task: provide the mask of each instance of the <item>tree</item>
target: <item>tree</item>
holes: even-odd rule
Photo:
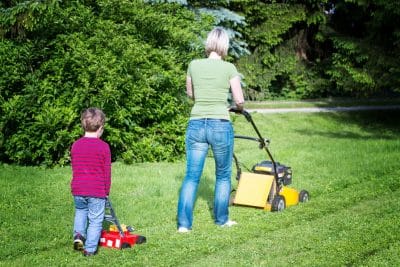
[[[194,12],[199,16],[208,16],[211,20],[212,26],[219,26],[224,27],[227,31],[229,35],[230,39],[230,50],[229,54],[234,58],[232,59],[237,59],[244,55],[248,55],[250,53],[247,47],[247,43],[243,39],[242,35],[241,30],[246,25],[244,17],[228,8],[230,4],[230,0],[218,1],[210,1],[188,0],[190,1],[182,0],[146,0],[146,2],[159,4],[162,3],[177,4],[182,6]],[[204,38],[204,36],[199,36],[199,38]]]
[[[399,56],[399,2],[394,0],[386,1],[343,0],[331,1],[298,0],[286,1],[245,1],[237,0],[232,2],[230,8],[237,12],[241,11],[246,19],[247,26],[244,31],[244,39],[249,45],[251,55],[242,57],[237,62],[245,77],[247,98],[259,100],[278,97],[293,98],[306,98],[336,96],[351,96],[366,97],[374,95],[387,95],[399,92],[399,68],[396,60]]]
[[[400,82],[399,75],[400,71],[398,60],[400,53],[400,3],[395,0],[389,0],[387,1],[336,1],[332,3],[333,10],[330,17],[329,28],[324,32],[325,40],[329,40],[332,44],[332,54],[329,59],[330,63],[326,73],[330,79],[332,86],[338,92],[347,92],[353,95],[364,96],[376,94],[383,94],[390,95],[400,91]]]

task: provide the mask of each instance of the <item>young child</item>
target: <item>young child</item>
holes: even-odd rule
[[[105,203],[110,191],[111,181],[111,152],[108,144],[100,139],[103,132],[105,120],[105,114],[99,108],[89,108],[81,113],[81,124],[84,131],[84,136],[74,142],[71,148],[71,158],[72,172],[71,191],[74,199],[75,213],[73,234],[74,240],[74,250],[83,251],[83,256],[92,256],[97,253],[98,243],[100,238],[105,211]]]

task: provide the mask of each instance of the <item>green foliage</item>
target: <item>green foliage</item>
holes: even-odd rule
[[[43,1],[31,0],[29,1],[10,1],[10,5],[4,7],[0,6],[0,39],[6,36],[10,36],[13,38],[22,39],[26,38],[29,33],[36,32],[40,32],[40,30],[46,30],[49,25],[47,19],[52,16],[55,9],[57,9],[59,0],[49,0]]]
[[[248,24],[245,34],[253,54],[241,58],[237,63],[245,78],[244,81],[246,85],[245,92],[248,99],[258,100],[271,98],[284,95],[288,96],[284,91],[293,91],[292,85],[301,83],[297,69],[298,64],[298,60],[295,53],[299,36],[297,32],[293,30],[294,26],[306,20],[306,11],[304,6],[298,5],[280,4],[282,3],[267,4],[258,2],[248,6],[245,12]]]
[[[363,54],[358,44],[353,40],[341,38],[335,38],[333,43],[336,51],[332,56],[332,68],[328,69],[326,72],[337,89],[341,91],[348,91],[357,94],[364,94],[366,95],[375,89],[375,82],[364,66],[368,59],[368,54]]]
[[[206,25],[189,10],[177,6],[163,5],[150,5],[138,2],[105,0],[86,4],[75,2],[55,6],[51,14],[47,13],[43,21],[35,21],[32,26],[24,28],[25,35],[18,35],[18,41],[12,36],[6,34],[0,45],[0,62],[10,62],[1,66],[1,115],[0,121],[1,135],[0,156],[1,160],[24,164],[43,164],[48,165],[69,163],[69,147],[82,133],[79,122],[80,111],[92,105],[104,109],[107,117],[104,138],[111,146],[114,159],[122,159],[128,162],[175,160],[183,155],[184,131],[188,114],[188,104],[184,99],[184,80],[187,61],[203,52],[198,36]],[[55,25],[50,31],[39,33],[47,22]]]
[[[273,98],[305,98],[335,96],[349,96],[364,97],[380,95],[392,95],[399,92],[398,65],[395,61],[400,55],[399,27],[400,23],[400,8],[397,0],[386,1],[287,1],[280,3],[273,1],[264,2],[256,1],[244,1],[236,0],[232,7],[243,12],[246,19],[247,26],[244,30],[244,41],[249,44],[251,55],[240,58],[238,62],[240,71],[244,74],[246,87],[246,95],[248,99],[261,100]]]
[[[183,137],[190,104],[184,95],[186,65],[194,58],[203,56],[203,42],[206,33],[216,24],[227,28],[232,38],[230,56],[244,77],[245,95],[248,100],[342,96],[368,97],[377,95],[392,96],[400,93],[400,8],[398,0],[378,1],[352,0],[261,1],[249,0],[200,1],[162,0],[132,1],[104,0],[63,1],[54,0],[7,0],[0,3],[0,154],[0,160],[22,164],[66,164],[69,160],[68,152],[70,144],[82,134],[79,125],[79,113],[90,105],[103,108],[108,117],[104,139],[110,143],[114,158],[132,162],[167,160],[173,161],[181,157],[184,151]]]
[[[398,1],[374,1],[373,3],[368,1],[353,1],[349,2],[345,1],[337,4],[335,13],[333,14],[329,24],[331,28],[322,32],[325,36],[325,40],[329,39],[333,47],[331,55],[329,59],[331,63],[325,72],[329,78],[334,88],[337,92],[346,92],[358,96],[367,96],[379,94],[385,94],[392,95],[399,92],[400,85],[399,80],[397,75],[400,71],[398,63],[396,59],[400,57],[399,35],[395,35],[399,31],[400,15],[400,6]]]

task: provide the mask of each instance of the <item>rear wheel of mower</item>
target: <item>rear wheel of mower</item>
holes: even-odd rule
[[[271,206],[271,211],[281,211],[285,209],[285,205],[286,206],[284,197],[279,195],[276,195],[273,200]]]
[[[234,205],[234,201],[236,194],[236,189],[233,189],[231,192],[229,202],[229,206],[230,206]]]
[[[142,244],[146,242],[146,237],[144,236],[139,236],[137,240],[136,239],[136,244]]]
[[[299,202],[308,202],[310,197],[308,191],[304,190],[301,190],[299,194]]]
[[[131,248],[131,245],[128,243],[122,243],[121,247],[122,248],[120,249]]]

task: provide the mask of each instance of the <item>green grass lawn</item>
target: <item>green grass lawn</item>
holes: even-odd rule
[[[177,234],[176,229],[176,208],[179,188],[184,174],[185,163],[149,163],[129,165],[114,162],[111,195],[114,208],[121,223],[134,226],[137,233],[147,237],[147,243],[123,250],[100,248],[98,256],[86,258],[72,249],[73,204],[69,186],[71,171],[68,166],[53,169],[0,165],[0,237],[0,266],[400,266],[400,110],[387,111],[309,114],[301,113],[273,114],[254,114],[253,118],[262,133],[271,140],[270,149],[277,161],[293,167],[293,189],[306,189],[310,192],[311,200],[277,213],[273,213],[254,208],[236,206],[230,207],[230,216],[240,224],[231,228],[220,228],[214,225],[211,215],[214,181],[213,158],[208,158],[199,191],[195,209],[193,231],[188,234]],[[266,158],[265,151],[258,149],[257,143],[244,140],[236,140],[235,152],[240,161],[249,168]],[[253,130],[243,117],[235,115],[234,122],[236,134],[255,136]],[[233,186],[237,185],[236,180],[232,178]]]

